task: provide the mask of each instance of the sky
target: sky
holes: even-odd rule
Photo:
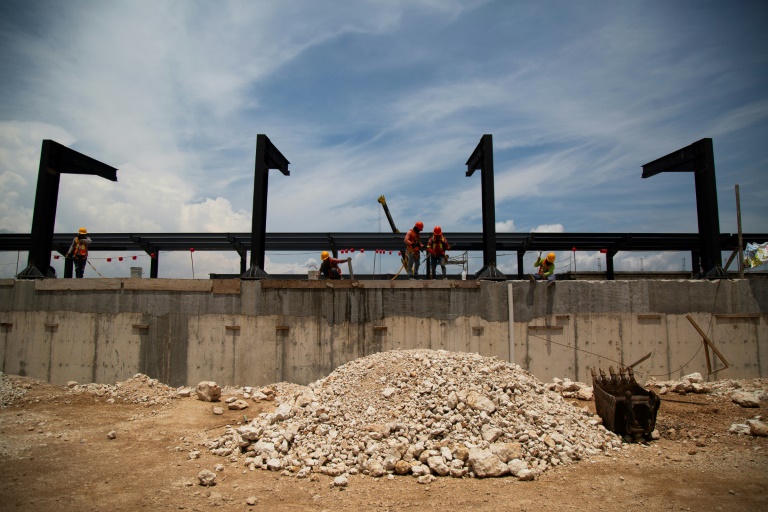
[[[378,198],[384,194],[398,228],[404,232],[420,219],[430,229],[439,224],[445,232],[482,232],[480,175],[466,176],[466,162],[483,134],[493,134],[496,220],[498,232],[698,232],[693,173],[664,173],[642,180],[642,165],[704,138],[713,138],[721,233],[737,233],[735,185],[739,184],[742,227],[744,233],[768,233],[768,3],[760,1],[657,0],[625,2],[604,1],[384,0],[333,1],[3,0],[0,8],[0,233],[30,233],[42,140],[50,139],[119,169],[117,183],[93,176],[62,175],[56,217],[55,233],[75,233],[82,225],[91,233],[251,232],[256,135],[265,133],[290,162],[290,177],[270,171],[266,232],[390,232]],[[207,278],[209,273],[239,273],[237,253],[161,253],[159,277]],[[614,259],[615,270],[691,270],[690,253],[619,253]],[[137,260],[115,261],[120,254],[92,253],[85,277],[129,277],[132,265],[149,275],[149,255],[136,252]],[[319,263],[319,253],[267,254],[267,273],[304,273]],[[27,253],[1,252],[0,277],[12,277],[26,266]],[[578,270],[605,269],[604,255],[585,251],[575,253]],[[516,254],[498,253],[497,265],[504,273],[517,274]],[[376,258],[376,272],[396,272],[400,264],[396,255]],[[356,253],[355,272],[372,272],[375,255]],[[574,263],[570,252],[558,253],[558,271],[568,271]],[[470,273],[482,268],[482,254],[470,254]],[[532,267],[536,254],[528,253],[523,264]],[[63,276],[63,259],[51,261]]]

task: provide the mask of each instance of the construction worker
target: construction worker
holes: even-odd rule
[[[530,274],[530,281],[543,280],[549,280],[549,287],[554,283],[556,278],[554,273],[555,265],[555,253],[551,252],[542,260],[542,253],[540,252],[534,264],[535,267],[538,267],[538,272],[535,274]]]
[[[65,256],[65,258],[73,258],[75,267],[76,278],[83,278],[88,255],[88,247],[92,240],[87,235],[87,231],[85,227],[80,227],[77,237],[74,238],[70,247]]]
[[[342,279],[341,270],[338,265],[341,263],[352,261],[350,257],[345,260],[331,257],[328,251],[323,251],[321,254],[321,258],[322,262],[319,269],[321,274],[328,279],[334,280],[338,280]]]
[[[424,246],[420,241],[420,233],[423,229],[423,222],[417,221],[411,230],[409,230],[404,239],[406,250],[407,271],[409,276],[413,279],[418,279],[418,272],[420,264],[420,252]]]
[[[439,263],[442,270],[443,279],[447,278],[445,265],[447,260],[446,251],[450,249],[447,239],[443,236],[441,226],[435,226],[433,230],[433,234],[428,241],[427,245],[427,249],[429,261],[428,270],[431,273],[430,278],[436,278],[436,268]]]

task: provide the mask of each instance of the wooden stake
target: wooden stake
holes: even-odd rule
[[[729,367],[730,365],[724,357],[709,339],[700,327],[696,323],[693,319],[690,314],[685,316],[702,337],[705,345],[705,350],[707,361],[708,372],[711,374],[715,371],[719,371]],[[722,362],[725,366],[722,368],[713,371],[711,368],[709,353],[706,346],[709,346]]]
[[[741,214],[740,209],[740,201],[739,186],[737,183],[735,186],[736,204],[737,217],[738,239],[739,261],[739,277],[744,279],[743,245],[742,234]]]

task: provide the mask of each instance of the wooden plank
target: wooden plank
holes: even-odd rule
[[[198,292],[211,292],[213,288],[213,280],[168,279],[157,278],[157,279],[127,278],[123,280],[123,289],[134,291],[175,291]]]
[[[291,280],[265,279],[260,282],[263,289],[323,289],[327,288],[344,289],[449,289],[457,288],[478,289],[481,285],[481,281],[435,280],[355,280],[350,279],[334,280]]]
[[[693,319],[689,313],[686,317],[693,326],[699,333],[702,337],[704,341],[717,355],[725,365],[727,367],[731,366],[724,357],[709,339],[706,335],[696,323]],[[708,367],[709,365],[709,356],[707,351]],[[710,371],[711,374],[711,368]]]
[[[122,280],[118,278],[78,278],[73,279],[39,279],[35,281],[35,291],[64,291],[68,292],[73,291],[120,290]]]
[[[734,319],[758,319],[762,316],[756,313],[754,314],[715,314],[715,318]]]
[[[212,290],[214,294],[230,294],[239,295],[241,292],[241,279],[213,279],[212,282]]]
[[[332,281],[322,280],[288,280],[264,279],[260,281],[262,289],[293,289],[297,288],[306,289],[323,289],[326,287],[326,283],[330,283]],[[345,279],[341,281],[336,281],[333,283],[339,283],[341,288],[341,284],[347,282]]]
[[[662,316],[661,314],[638,314],[637,317],[638,320],[659,320],[663,317]]]

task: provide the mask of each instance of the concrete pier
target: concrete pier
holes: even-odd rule
[[[714,280],[561,281],[549,288],[546,283],[470,281],[313,281],[281,280],[243,281],[236,279],[188,280],[132,279],[86,279],[0,280],[0,354],[3,372],[64,384],[69,381],[115,383],[141,372],[172,386],[192,385],[211,379],[223,385],[258,386],[283,381],[305,384],[323,377],[348,361],[384,350],[424,348],[473,352],[515,362],[546,382],[555,377],[591,382],[590,368],[628,365],[652,354],[634,368],[639,380],[654,376],[660,380],[675,379],[692,372],[708,373],[703,340],[692,321],[706,334],[730,365],[725,370],[719,357],[710,350],[711,379],[768,377],[768,279]]]

